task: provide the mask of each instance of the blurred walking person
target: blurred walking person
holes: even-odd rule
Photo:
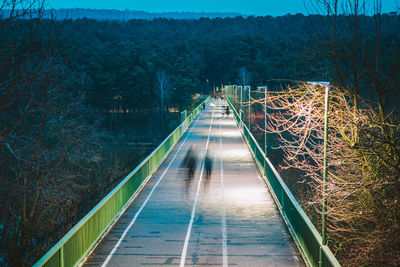
[[[226,115],[229,116],[230,112],[229,106],[226,106],[225,111]]]
[[[186,186],[186,192],[187,192],[190,186],[192,179],[193,179],[196,167],[196,158],[194,150],[194,145],[191,145],[191,146],[186,155],[182,163],[182,166],[187,169]]]
[[[206,190],[207,190],[211,175],[213,163],[212,157],[210,155],[209,150],[207,150],[204,161],[206,173],[205,180],[205,186]]]

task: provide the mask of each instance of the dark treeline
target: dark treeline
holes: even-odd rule
[[[279,84],[281,80],[302,80],[335,79],[338,75],[329,69],[325,46],[319,37],[328,31],[328,23],[333,18],[322,16],[304,16],[299,14],[279,17],[246,17],[187,20],[157,19],[153,20],[99,21],[90,19],[64,20],[1,18],[0,23],[0,71],[1,173],[0,188],[3,201],[0,211],[0,265],[24,266],[32,264],[41,256],[109,191],[129,171],[150,151],[127,150],[129,143],[144,143],[153,147],[178,124],[178,112],[195,105],[193,95],[212,92],[214,88],[229,84],[249,84],[253,86]],[[382,15],[381,44],[388,57],[399,47],[399,15]],[[369,32],[367,25],[373,24],[374,17],[360,16],[360,29]],[[338,16],[339,22],[345,25],[352,17]],[[342,37],[351,39],[352,32],[344,30]]]
[[[72,19],[79,19],[86,18],[100,20],[112,20],[125,21],[135,19],[142,19],[151,20],[157,18],[180,19],[199,19],[204,17],[211,18],[215,18],[236,17],[242,15],[238,13],[218,12],[161,12],[157,13],[135,10],[98,9],[76,8],[69,8],[67,9],[62,9],[46,10],[43,14],[43,18],[49,19],[53,18],[57,20]],[[11,10],[3,10],[3,17],[7,17],[11,12]]]
[[[252,74],[251,86],[265,85],[275,79],[301,80],[325,78],[330,74],[322,71],[327,67],[326,59],[315,52],[318,34],[324,36],[328,30],[326,25],[330,18],[319,16],[304,16],[299,14],[279,17],[259,17],[215,19],[183,20],[158,19],[154,20],[132,20],[127,22],[111,21],[98,21],[85,19],[54,22],[54,30],[57,34],[57,48],[65,52],[70,60],[68,64],[85,74],[89,85],[85,87],[94,105],[103,107],[110,98],[106,95],[115,94],[115,90],[122,90],[122,94],[135,106],[148,105],[151,100],[147,96],[151,90],[144,90],[153,86],[156,71],[165,70],[170,78],[172,86],[171,99],[187,99],[187,95],[199,90],[210,91],[215,86],[238,83],[238,69],[243,66]],[[386,37],[382,45],[392,46],[389,50],[393,50],[394,34],[400,34],[394,30],[399,26],[398,16],[382,15],[382,36]],[[368,25],[373,23],[373,17],[361,17],[359,25]],[[343,16],[338,18],[343,25],[347,23],[348,17]],[[351,31],[343,34],[352,35]],[[322,48],[318,53],[324,53]]]

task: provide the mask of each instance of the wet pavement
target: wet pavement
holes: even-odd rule
[[[305,266],[303,261],[283,222],[278,210],[234,121],[232,115],[222,115],[223,108],[227,103],[221,100],[212,100],[196,119],[161,166],[149,181],[137,198],[98,246],[86,262],[85,266],[158,266],[162,265],[173,266]],[[193,144],[197,165],[193,179],[189,180],[182,164],[187,152]],[[207,149],[212,162],[211,176],[207,179],[204,160]]]

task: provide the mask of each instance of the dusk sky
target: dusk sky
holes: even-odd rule
[[[284,15],[288,13],[294,14],[299,13],[307,14],[308,13],[316,13],[311,11],[309,12],[305,9],[303,0],[150,0],[146,1],[140,0],[115,0],[111,1],[107,0],[48,0],[50,8],[73,8],[77,7],[81,8],[108,9],[122,9],[138,10],[152,12],[165,12],[176,11],[180,12],[184,11],[197,12],[235,12],[247,15],[271,15],[275,16]],[[400,7],[400,0],[382,0],[382,12],[390,12],[395,10]]]

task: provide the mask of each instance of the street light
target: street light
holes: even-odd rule
[[[233,104],[236,111],[237,109],[237,85],[232,85],[233,91],[233,96],[234,94],[233,100]]]
[[[243,125],[243,118],[242,113],[243,113],[242,109],[243,97],[243,86],[239,86],[240,88],[240,110],[239,114],[240,118],[240,125],[241,129]]]
[[[243,97],[242,86],[238,86],[240,89],[240,111],[242,111],[242,104],[243,98],[242,100]]]
[[[264,132],[265,130],[264,136],[265,154],[265,158],[267,158],[267,132],[266,128],[267,122],[267,92],[268,88],[266,85],[264,88],[264,104],[265,108],[264,115]],[[266,165],[265,167],[265,173],[266,171]]]
[[[266,176],[267,170],[266,166],[267,150],[267,132],[266,128],[267,122],[267,93],[268,87],[266,86],[259,86],[261,87],[256,88],[260,90],[264,89],[264,153],[265,157],[264,162],[264,175]]]
[[[326,246],[326,218],[327,202],[326,193],[327,187],[326,189],[327,167],[327,152],[328,130],[328,122],[329,124],[328,118],[329,98],[330,82],[307,82],[307,84],[316,85],[323,87],[325,87],[325,97],[324,126],[324,139],[323,172],[323,182],[322,189],[323,193],[322,194],[323,198],[322,209],[322,245]],[[319,266],[322,266],[322,248],[320,248],[319,262]]]
[[[267,135],[266,131],[267,117],[267,94],[268,86],[260,86],[256,88],[260,91],[263,89],[264,89],[264,149],[265,157],[267,157]]]
[[[249,92],[249,119],[248,128],[250,134],[251,132],[251,87],[249,86],[245,86],[244,89],[248,88]]]

